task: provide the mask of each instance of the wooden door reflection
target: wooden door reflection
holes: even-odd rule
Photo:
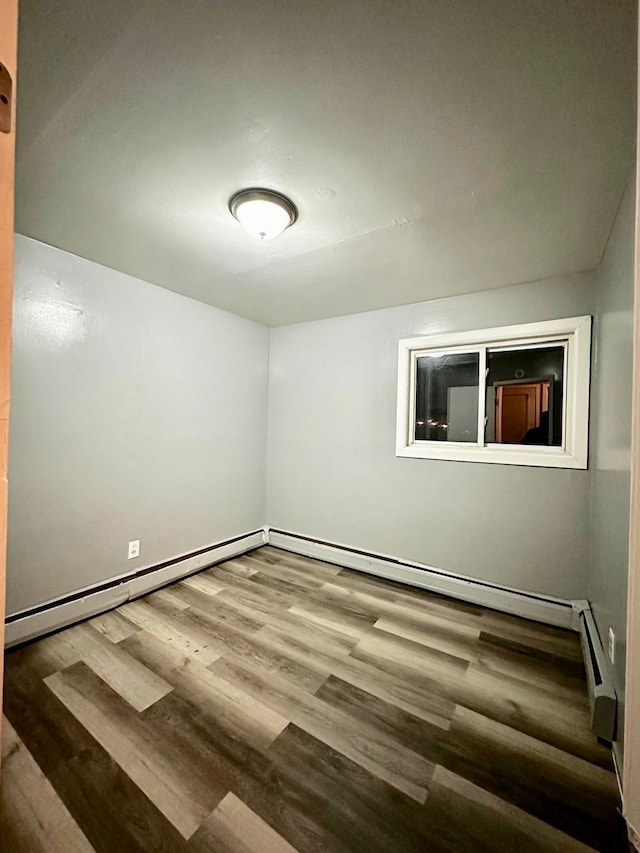
[[[496,409],[495,418],[496,440],[499,443],[517,444],[522,443],[524,438],[530,430],[540,427],[543,412],[549,412],[549,401],[550,381],[545,381],[500,385],[496,388],[495,405]],[[540,444],[549,444],[549,438],[547,434],[546,440],[541,440]]]

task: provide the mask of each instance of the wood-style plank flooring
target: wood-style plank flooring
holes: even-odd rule
[[[609,752],[590,732],[580,645],[574,634],[405,587],[265,546],[105,614],[6,654],[1,849],[15,853],[95,851],[190,851],[224,853],[467,851],[622,851],[616,782]]]

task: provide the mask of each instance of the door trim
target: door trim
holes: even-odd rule
[[[17,60],[17,37],[18,9],[17,0],[0,0],[0,63],[11,78],[11,97],[8,103],[12,110],[8,126],[3,120],[3,130],[0,134],[0,650],[4,642],[4,618],[6,599],[6,551],[8,487],[7,470],[10,386],[11,319],[13,279],[13,252],[15,173],[15,104]],[[3,659],[0,655],[0,712],[2,699]]]

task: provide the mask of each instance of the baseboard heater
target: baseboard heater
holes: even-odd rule
[[[614,688],[609,677],[605,654],[591,609],[587,607],[580,612],[580,635],[585,666],[591,712],[592,729],[597,736],[605,741],[612,742],[616,734],[617,700]]]
[[[466,576],[457,575],[439,568],[349,546],[325,541],[305,535],[266,527],[268,542],[275,547],[411,586],[415,586],[435,593],[471,602],[478,605],[564,628],[578,631],[578,613],[587,603],[579,602],[579,610],[574,602],[508,587]]]
[[[118,576],[17,613],[8,615],[5,620],[5,644],[6,648],[40,637],[64,627],[117,607],[135,598],[172,583],[215,564],[259,547],[265,544],[265,529],[258,529],[170,559],[125,575]]]

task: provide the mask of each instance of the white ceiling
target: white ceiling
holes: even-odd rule
[[[18,136],[17,230],[21,233],[216,306],[275,326],[490,288],[593,268],[598,262],[634,161],[635,0],[307,0],[21,0]],[[226,209],[228,198],[241,187],[272,186],[290,196],[300,208],[299,221],[278,239],[260,244],[244,233]]]

